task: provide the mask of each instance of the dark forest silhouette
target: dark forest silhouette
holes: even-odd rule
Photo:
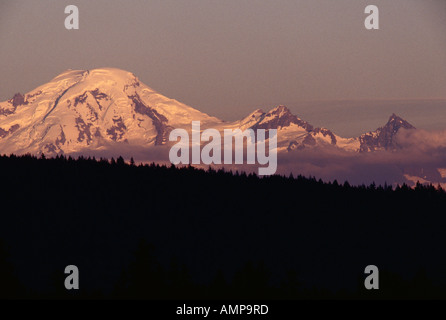
[[[0,198],[1,202],[0,255],[1,298],[108,298],[131,299],[215,299],[390,298],[446,298],[446,250],[445,215],[446,193],[439,187],[418,185],[414,188],[404,186],[351,186],[347,183],[325,183],[314,178],[273,176],[260,178],[252,174],[226,172],[222,170],[199,170],[191,167],[179,168],[156,165],[135,165],[134,160],[127,164],[122,157],[115,160],[58,157],[49,159],[28,156],[0,156]],[[363,286],[364,267],[373,263],[380,267],[380,291],[366,291]],[[80,270],[81,291],[67,291],[64,287],[64,266],[76,264]]]

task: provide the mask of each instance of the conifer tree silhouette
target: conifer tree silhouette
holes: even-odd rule
[[[169,297],[176,299],[191,299],[196,298],[200,294],[194,290],[196,289],[193,284],[190,273],[185,265],[180,263],[175,257],[171,261],[169,270],[166,276],[169,287]]]
[[[267,299],[271,293],[268,289],[269,289],[270,272],[269,272],[262,261],[256,264],[249,260],[240,270],[235,273],[233,280],[233,293],[235,298],[242,299]]]
[[[19,280],[14,270],[14,265],[10,261],[10,257],[7,249],[3,241],[0,241],[0,299],[12,299],[25,298],[25,294],[23,286]]]
[[[156,260],[154,247],[143,240],[141,240],[138,245],[134,254],[134,258],[126,270],[120,282],[121,287],[125,297],[135,299],[145,299],[154,300],[166,298],[167,288],[165,278],[165,273],[158,261]]]
[[[313,270],[312,258],[328,263],[334,260],[333,270],[358,264],[358,256],[365,261],[372,257],[379,267],[386,262],[393,274],[380,269],[380,292],[364,292],[363,273],[358,282],[358,290],[352,285],[350,297],[390,299],[394,298],[445,297],[446,288],[436,281],[442,276],[439,265],[446,264],[446,254],[442,249],[446,236],[443,227],[446,223],[442,208],[446,207],[446,192],[441,188],[420,184],[413,188],[403,184],[394,188],[389,185],[356,186],[346,182],[324,182],[313,177],[275,176],[260,178],[256,175],[211,169],[206,171],[191,167],[162,166],[157,164],[133,165],[125,163],[122,157],[115,160],[58,156],[54,157],[0,156],[0,195],[3,208],[15,208],[10,211],[2,210],[1,236],[6,243],[18,242],[11,248],[25,248],[31,242],[37,248],[45,248],[45,256],[40,259],[22,252],[10,252],[0,246],[0,289],[4,298],[22,295],[17,271],[34,264],[43,272],[56,271],[45,292],[50,296],[71,298],[77,296],[64,288],[63,266],[54,268],[60,261],[60,253],[63,249],[87,262],[81,271],[91,275],[106,269],[107,277],[97,279],[115,279],[123,271],[112,296],[147,299],[202,297],[253,298],[298,298],[349,297],[345,292],[333,292],[330,282],[314,288],[308,280],[320,275],[321,270]],[[171,263],[150,244],[156,241],[173,256],[186,257]],[[213,269],[203,276],[202,255],[211,251],[205,263],[221,268],[217,275]],[[406,261],[410,270],[426,269],[412,278],[405,273]],[[146,238],[139,245],[132,259],[128,255],[139,238]],[[81,284],[80,296],[85,297],[99,297],[93,293],[86,293]],[[107,280],[98,280],[104,289],[114,285]],[[284,262],[291,271],[302,270],[298,275],[286,274]],[[299,261],[289,258],[291,249],[299,256]],[[34,283],[23,283],[26,289],[34,288]],[[243,261],[259,261],[254,263],[243,265]],[[358,266],[359,272],[363,272],[365,266]],[[354,273],[350,283],[357,279]]]
[[[233,298],[231,295],[230,287],[228,283],[222,270],[220,268],[215,274],[214,278],[213,279],[209,285],[207,298],[212,299],[228,299]]]

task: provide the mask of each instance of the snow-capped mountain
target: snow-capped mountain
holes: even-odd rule
[[[168,138],[170,131],[176,128],[184,128],[190,130],[192,121],[200,121],[202,130],[213,128],[223,131],[225,129],[278,129],[278,151],[287,152],[309,148],[330,146],[353,152],[364,152],[395,148],[394,136],[400,128],[413,129],[411,125],[394,114],[385,126],[356,138],[343,138],[324,128],[317,128],[294,115],[284,106],[279,106],[267,112],[256,110],[241,120],[232,122],[225,122],[158,93],[143,83],[133,74],[119,69],[104,68],[91,70],[69,70],[56,77],[49,82],[24,95],[17,94],[10,100],[0,103],[0,154],[44,153],[48,155],[81,153],[85,151],[91,152],[97,150],[114,150],[119,157],[119,147],[124,145],[151,148],[169,143]]]
[[[88,71],[76,70],[68,70],[47,83],[24,95],[17,94],[11,99],[0,104],[0,152],[4,154],[14,153],[19,154],[26,153],[37,154],[41,153],[50,154],[79,152],[84,149],[103,149],[117,143],[144,146],[160,145],[165,143],[172,128],[189,125],[194,120],[200,121],[205,125],[221,121],[177,101],[161,95],[142,83],[131,73],[117,69],[105,68]]]
[[[255,111],[242,120],[233,123],[227,127],[239,128],[243,130],[250,128],[254,130],[261,129],[278,129],[278,151],[288,152],[295,150],[300,150],[317,146],[323,146],[330,145],[339,147],[348,151],[358,151],[360,146],[358,139],[353,138],[349,139],[343,138],[336,135],[330,130],[323,128],[316,128],[307,122],[292,114],[288,108],[284,106],[279,106],[266,113],[259,109]]]
[[[382,150],[394,150],[399,147],[397,143],[394,138],[400,129],[412,130],[416,128],[395,114],[392,114],[388,122],[385,126],[381,127],[376,130],[372,132],[366,133],[359,137],[360,145],[360,151],[364,152]]]

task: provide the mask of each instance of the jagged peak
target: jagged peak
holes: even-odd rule
[[[387,124],[381,127],[374,131],[369,132],[362,135],[359,138],[361,144],[360,151],[363,152],[373,151],[381,149],[390,150],[394,150],[398,148],[398,144],[394,142],[394,137],[400,129],[416,129],[415,127],[405,120],[394,113],[389,117]]]
[[[254,116],[266,114],[265,113],[262,109],[257,109],[255,110],[248,115],[247,118]]]
[[[291,114],[291,112],[287,107],[283,105],[279,105],[268,112],[270,114],[278,114],[280,116],[287,115]]]
[[[402,118],[394,113],[392,113],[392,114],[389,118],[388,122],[400,120],[404,120]]]
[[[389,119],[385,127],[391,126],[401,128],[411,129],[415,129],[416,128],[412,125],[410,123],[394,113],[389,117]]]
[[[388,128],[394,129],[395,130],[399,130],[400,128],[411,129],[417,129],[407,121],[402,118],[394,113],[392,113],[392,114],[389,118],[388,122],[383,126],[378,128],[374,131],[371,131],[363,134],[361,137],[367,135],[373,135],[381,133],[382,131],[387,129]]]
[[[313,126],[294,115],[291,112],[287,107],[283,105],[279,105],[266,113],[260,114],[259,121],[253,128],[262,129],[271,129],[287,127],[291,125],[291,124],[295,124],[303,128],[309,132],[313,130]]]

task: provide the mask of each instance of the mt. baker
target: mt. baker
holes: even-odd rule
[[[240,121],[225,122],[158,93],[139,81],[133,74],[119,69],[104,68],[85,71],[80,70],[68,70],[47,83],[24,95],[17,94],[10,100],[0,103],[0,154],[7,154],[44,154],[48,155],[81,153],[86,150],[90,154],[96,150],[118,150],[116,156],[120,156],[118,146],[126,145],[150,148],[171,143],[168,139],[170,131],[176,128],[190,129],[192,121],[200,121],[202,130],[213,128],[220,130],[229,129],[278,129],[278,150],[284,152],[328,145],[354,152],[365,152],[398,147],[393,138],[400,129],[413,129],[412,125],[393,114],[386,126],[357,138],[341,138],[325,128],[316,128],[292,114],[286,107],[280,106],[266,113],[258,109]]]
[[[23,96],[16,93],[13,99],[0,104],[0,152],[5,153],[46,153],[50,154],[78,152],[86,148],[92,149],[103,148],[117,142],[147,146],[164,144],[168,138],[168,133],[172,128],[190,125],[192,120],[198,120],[205,124],[220,121],[174,100],[166,98],[140,82],[133,74],[117,69],[97,69],[88,71],[69,70],[61,74],[48,83]]]

